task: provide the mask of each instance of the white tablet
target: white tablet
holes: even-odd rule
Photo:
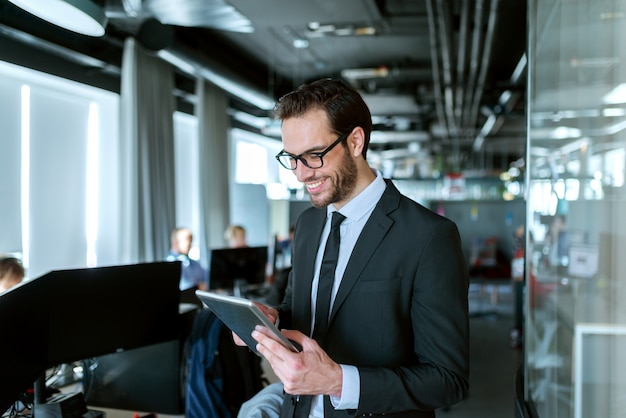
[[[257,342],[252,338],[251,334],[257,324],[265,327],[287,348],[295,352],[299,351],[290,340],[288,340],[251,300],[247,299],[204,291],[198,290],[195,293],[207,308],[214,312],[217,317],[231,330],[235,332],[257,355],[261,355],[256,349]]]

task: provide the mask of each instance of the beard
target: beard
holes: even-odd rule
[[[349,154],[347,148],[342,148],[344,151],[342,160],[339,165],[339,168],[329,179],[331,183],[331,188],[328,192],[317,195],[311,195],[310,198],[312,205],[317,208],[325,207],[332,203],[340,202],[349,197],[356,187],[356,183],[358,172],[356,164]]]

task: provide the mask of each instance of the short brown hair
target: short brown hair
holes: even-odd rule
[[[274,108],[274,118],[282,121],[289,118],[301,116],[312,110],[323,109],[326,113],[331,129],[338,135],[347,133],[358,126],[362,128],[365,134],[362,156],[365,160],[372,129],[372,122],[370,110],[358,92],[340,80],[327,78],[299,86],[296,90],[281,97],[277,102]]]
[[[21,262],[17,258],[8,256],[0,256],[0,279],[11,276],[17,277],[21,280],[25,275],[25,271],[23,266]]]

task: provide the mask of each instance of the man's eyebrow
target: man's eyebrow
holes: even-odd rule
[[[328,146],[324,145],[318,145],[310,148],[301,153],[297,154],[295,154],[285,150],[284,147],[282,152],[285,152],[293,156],[303,155],[306,154],[313,153],[317,153],[323,151]]]

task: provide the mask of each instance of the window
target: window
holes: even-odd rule
[[[22,256],[29,278],[40,276],[51,270],[85,267],[90,265],[115,264],[118,259],[117,250],[119,217],[118,209],[118,96],[112,93],[16,66],[0,62],[0,123],[4,131],[0,139],[0,145],[4,151],[0,157],[3,179],[2,193],[8,204],[3,206],[0,213],[1,231],[0,252],[18,253]]]

